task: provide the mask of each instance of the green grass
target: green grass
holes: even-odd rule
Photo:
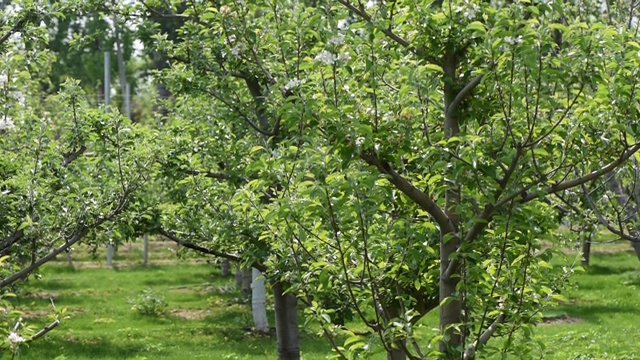
[[[233,278],[222,278],[217,267],[199,259],[177,260],[174,246],[168,243],[153,243],[149,266],[141,265],[140,244],[126,245],[120,248],[113,270],[104,266],[104,255],[101,251],[95,259],[84,249],[78,249],[74,255],[74,267],[68,267],[65,257],[43,267],[41,280],[31,279],[25,286],[17,306],[25,311],[25,319],[38,327],[48,323],[46,315],[51,313],[51,297],[58,308],[68,307],[68,316],[59,327],[21,351],[20,359],[54,359],[61,354],[70,359],[276,359],[275,336],[256,336],[243,330],[253,325],[249,306],[238,302],[238,294],[233,288]],[[617,245],[600,245],[595,247],[591,266],[587,271],[574,277],[576,287],[563,294],[570,299],[569,304],[544,312],[547,317],[557,317],[559,321],[538,326],[536,337],[546,345],[540,352],[544,359],[640,359],[638,340],[640,316],[640,263],[634,254]],[[164,316],[142,316],[133,311],[129,300],[137,297],[142,290],[151,288],[168,302],[168,313]],[[315,329],[302,329],[303,359],[325,359],[330,352],[330,347],[325,339],[317,337]],[[434,325],[438,314],[429,314],[423,322]],[[10,359],[5,353],[0,359]]]
[[[609,248],[605,245],[595,247],[590,266],[585,273],[576,275],[573,279],[576,285],[568,294],[570,300],[568,304],[549,311],[567,315],[573,322],[562,322],[538,326],[537,336],[546,346],[544,359],[640,359],[640,345],[637,340],[640,333],[640,263],[634,252],[625,250],[630,248],[626,243],[624,249],[619,245],[614,245]],[[615,248],[617,252],[610,252]]]
[[[20,359],[54,359],[62,354],[67,359],[269,359],[276,359],[275,337],[254,335],[245,330],[252,325],[250,306],[238,302],[238,293],[233,289],[234,281],[232,277],[222,278],[217,266],[192,259],[186,262],[176,260],[175,254],[165,253],[165,247],[156,246],[149,266],[139,265],[142,255],[136,251],[127,251],[125,245],[116,259],[114,269],[106,268],[102,256],[97,260],[86,254],[74,254],[75,268],[69,267],[63,258],[42,268],[42,279],[30,279],[22,292],[17,307],[24,311],[27,322],[39,327],[48,323],[47,314],[52,313],[50,299],[52,297],[57,308],[68,307],[68,316],[59,327],[21,351]],[[130,300],[135,298],[148,287],[163,296],[168,304],[167,316],[143,316],[132,310]],[[304,346],[305,359],[324,359],[331,349],[325,340],[303,329],[301,336]],[[10,354],[4,354],[0,359],[10,359]],[[273,314],[270,310],[271,321],[273,325]]]

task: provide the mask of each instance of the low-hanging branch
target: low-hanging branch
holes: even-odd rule
[[[199,252],[203,254],[211,255],[229,260],[229,261],[240,262],[243,260],[238,256],[206,248],[182,239],[168,231],[163,228],[159,228],[158,233],[173,241],[183,247]],[[257,262],[253,262],[250,266],[262,272],[266,272],[267,268],[266,266]]]

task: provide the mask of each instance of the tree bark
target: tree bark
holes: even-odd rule
[[[231,275],[231,270],[230,261],[227,259],[222,259],[221,264],[221,274],[223,277],[227,277]]]
[[[251,297],[252,291],[251,292],[252,273],[251,268],[247,267],[242,269],[242,295],[243,299],[248,299]]]
[[[401,349],[397,348],[393,348],[388,351],[387,352],[387,360],[406,360],[407,357],[405,352]]]
[[[241,269],[237,264],[235,267],[235,286],[237,290],[241,290],[242,289],[243,277],[243,273]]]
[[[252,296],[251,301],[254,324],[255,329],[259,332],[265,333],[269,333],[269,326],[266,309],[266,296],[265,281],[260,271],[252,267]]]
[[[447,271],[451,262],[451,256],[455,254],[461,244],[461,239],[458,233],[459,216],[456,212],[456,208],[460,202],[460,193],[459,184],[452,183],[448,185],[449,189],[445,192],[445,212],[453,228],[453,232],[441,232],[440,243],[440,262],[439,298],[440,306],[439,326],[444,339],[439,342],[439,350],[444,354],[444,358],[449,359],[459,358],[459,354],[464,344],[460,332],[455,330],[454,326],[462,323],[462,303],[457,293],[457,286],[460,281],[462,272],[462,266],[457,266],[454,272]],[[444,57],[444,78],[445,117],[444,124],[445,136],[449,138],[457,135],[460,130],[457,115],[457,108],[461,101],[458,97],[458,93],[453,86],[457,79],[457,59],[455,54],[452,50],[448,50]]]
[[[276,281],[273,285],[273,291],[275,307],[275,317],[277,338],[278,356],[278,360],[300,360],[300,346],[296,304],[297,300],[295,295],[290,293],[284,294],[286,289],[281,281]]]

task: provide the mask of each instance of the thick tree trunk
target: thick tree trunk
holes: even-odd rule
[[[231,268],[230,261],[227,259],[222,259],[221,264],[221,274],[223,277],[227,277],[231,275]]]
[[[405,352],[401,349],[391,349],[391,350],[387,352],[387,360],[406,360],[407,357]]]
[[[278,281],[273,284],[273,291],[275,307],[275,317],[277,338],[278,356],[278,360],[300,360],[300,349],[299,334],[296,305],[297,301],[295,295],[290,293],[284,294],[285,288],[282,283]]]
[[[251,292],[252,273],[251,268],[246,268],[242,269],[242,295],[243,299],[249,299],[251,296],[252,290]]]
[[[252,270],[252,296],[251,301],[254,324],[255,329],[259,332],[266,333],[270,332],[266,309],[266,296],[265,281],[260,271],[254,268]]]
[[[235,284],[236,290],[240,290],[242,289],[243,279],[243,273],[241,269],[237,264],[235,267]]]
[[[631,244],[636,253],[637,256],[640,261],[640,242],[631,242]]]

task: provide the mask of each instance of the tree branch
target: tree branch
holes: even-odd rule
[[[584,194],[586,200],[589,206],[593,211],[596,217],[596,219],[612,233],[618,236],[622,239],[627,240],[631,242],[636,242],[640,243],[640,238],[629,235],[631,234],[626,234],[622,228],[618,228],[614,226],[601,214],[592,198],[589,193],[584,184],[583,183],[582,187]]]
[[[389,38],[397,43],[403,47],[408,49],[417,55],[422,57],[426,55],[422,50],[418,49],[410,44],[409,42],[393,32],[391,29],[391,23],[388,28],[380,28],[380,32],[381,31]],[[372,17],[368,13],[352,4],[347,0],[336,0],[344,6],[351,12],[364,20],[369,22],[372,21]],[[429,57],[427,58],[430,62],[435,63],[435,59]]]
[[[561,182],[557,184],[547,187],[544,191],[545,194],[552,194],[576,187],[603,176],[612,171],[640,150],[640,143],[638,143],[623,152],[619,158],[606,165],[600,169],[575,179]],[[522,197],[521,203],[528,202],[538,197],[538,194],[528,194]]]
[[[462,101],[466,99],[470,94],[480,83],[484,75],[480,74],[473,79],[461,90],[457,93],[453,101],[449,105],[446,110],[446,117],[451,117],[457,109]]]
[[[184,240],[169,232],[163,228],[159,228],[158,231],[160,234],[173,241],[181,246],[201,253],[211,255],[222,258],[232,261],[236,262],[240,262],[243,260],[239,257],[231,254],[220,252],[203,247]],[[262,272],[266,272],[267,268],[266,266],[257,262],[255,262],[250,266]]]
[[[58,326],[60,323],[59,319],[55,319],[53,322],[43,328],[31,337],[28,341],[29,342],[36,340],[41,337],[43,336]]]
[[[87,226],[83,226],[80,231],[70,238],[63,244],[56,248],[48,254],[34,262],[25,268],[5,278],[0,281],[0,289],[26,277],[34,270],[40,266],[56,257],[59,254],[66,250],[86,236],[90,230]]]
[[[449,218],[438,204],[426,194],[417,188],[399,174],[386,162],[381,161],[376,155],[371,152],[363,152],[360,156],[364,161],[370,165],[375,166],[381,173],[390,176],[388,180],[407,196],[418,204],[421,208],[429,213],[435,220],[441,228],[444,233],[454,233],[454,228]]]
[[[4,255],[5,250],[6,250],[11,247],[14,243],[21,239],[24,235],[24,230],[19,230],[15,232],[10,236],[4,239],[0,242],[0,255]]]
[[[202,170],[180,169],[180,171],[189,175],[196,176],[203,176],[209,178],[221,180],[227,180],[231,179],[231,176],[227,174],[223,173],[214,172],[203,170]]]
[[[463,355],[463,360],[471,360],[475,358],[475,354],[478,348],[483,345],[487,343],[487,342],[495,332],[497,329],[499,324],[503,322],[505,318],[504,313],[500,313],[496,319],[479,337],[479,338],[466,349]]]

